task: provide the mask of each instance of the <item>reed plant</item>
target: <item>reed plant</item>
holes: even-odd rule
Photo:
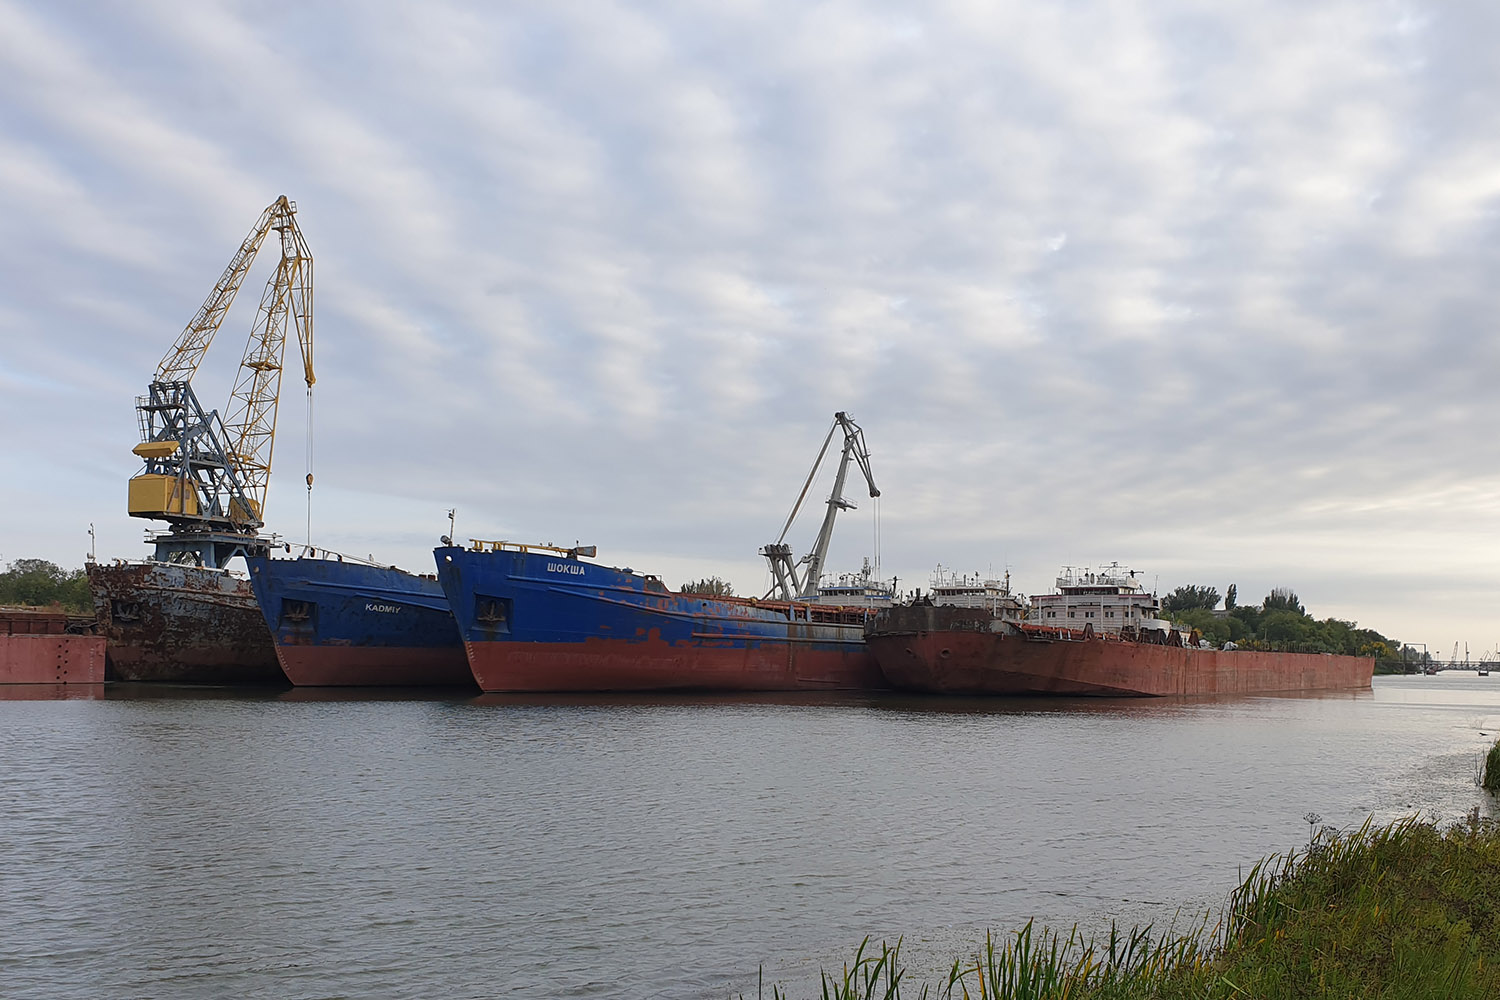
[[[1479,783],[1482,787],[1491,792],[1500,792],[1500,740],[1498,739],[1488,752],[1484,759],[1483,768]]]
[[[1490,1000],[1500,997],[1500,827],[1474,810],[1467,822],[1442,830],[1413,818],[1378,827],[1369,822],[1351,833],[1320,831],[1307,851],[1268,858],[1255,866],[1230,896],[1217,921],[1201,920],[1185,931],[1111,928],[1107,940],[1084,936],[1075,928],[1063,935],[1031,923],[998,941],[990,934],[976,955],[955,961],[943,980],[919,988],[916,1000],[1231,1000],[1317,997],[1338,1000]],[[906,979],[897,944],[873,949],[867,938],[840,976],[823,973],[822,1000],[900,1000]],[[786,995],[773,986],[772,1000],[786,1000]]]

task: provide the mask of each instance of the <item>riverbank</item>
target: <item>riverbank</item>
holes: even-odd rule
[[[1489,1000],[1500,995],[1500,824],[1480,818],[1477,809],[1466,821],[1443,830],[1415,819],[1320,836],[1305,853],[1270,858],[1256,866],[1231,896],[1221,919],[1183,934],[1155,933],[1150,928],[1112,934],[1104,941],[1027,926],[1004,940],[989,939],[978,954],[956,960],[946,979],[934,985],[909,983],[897,947],[863,947],[838,974],[824,974],[822,996],[839,1000],[898,1000],[902,996],[949,998],[981,996],[1001,1000],[1209,1000],[1298,998],[1420,1000]],[[772,986],[770,996],[780,1000],[786,995]]]

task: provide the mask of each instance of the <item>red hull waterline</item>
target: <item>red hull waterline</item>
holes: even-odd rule
[[[888,688],[873,658],[862,647],[850,650],[799,649],[789,644],[763,644],[753,647],[674,646],[660,639],[629,643],[595,640],[575,643],[465,642],[474,678],[485,693],[698,690],[753,692],[825,690],[883,690]]]
[[[440,648],[360,647],[350,646],[277,644],[276,654],[282,670],[294,686],[474,686],[475,679],[462,648],[457,646]]]
[[[955,695],[1192,696],[1291,693],[1370,688],[1374,660],[1353,656],[1188,648],[1100,638],[1045,639],[1027,635],[969,631],[936,631],[869,635],[867,643],[888,682],[897,689]]]
[[[103,636],[83,635],[0,635],[0,684],[33,685],[101,685],[105,679],[105,640]]]

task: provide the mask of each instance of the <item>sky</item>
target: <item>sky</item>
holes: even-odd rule
[[[287,194],[316,261],[313,418],[294,362],[284,381],[266,527],[287,539],[426,571],[453,507],[458,537],[598,545],[600,561],[683,581],[719,574],[745,594],[770,585],[758,547],[775,540],[833,419],[844,410],[865,430],[880,502],[852,475],[827,566],[837,574],[873,556],[902,589],[927,586],[937,564],[1046,593],[1061,567],[1121,562],[1163,593],[1181,584],[1236,586],[1242,604],[1289,586],[1315,616],[1344,618],[1445,655],[1459,642],[1478,654],[1500,645],[1500,393],[1500,60],[1500,6],[1478,2],[832,3],[0,3],[0,563],[31,557],[81,566],[94,525],[98,558],[143,558],[148,522],[125,515],[125,481],[139,470],[134,402],[265,206]],[[271,262],[264,252],[193,382],[199,397],[222,412]],[[831,483],[825,473],[786,540],[809,549]]]

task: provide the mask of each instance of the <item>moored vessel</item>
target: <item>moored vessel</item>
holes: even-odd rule
[[[888,604],[893,590],[880,585],[868,560],[861,572],[824,587],[823,568],[838,513],[856,506],[842,495],[850,464],[858,463],[872,498],[879,497],[861,428],[843,411],[838,412],[777,541],[761,547],[775,584],[764,599],[670,591],[656,576],[594,564],[595,546],[561,547],[475,540],[469,549],[445,543],[435,550],[438,577],[460,630],[472,673],[484,692],[868,690],[886,687],[864,644],[864,627],[879,605]],[[842,432],[843,443],[826,512],[810,552],[797,561],[785,539],[834,440]],[[830,603],[829,594],[847,597],[849,605]]]
[[[888,609],[873,618],[865,634],[869,648],[890,686],[903,690],[956,695],[1188,696],[1303,692],[1369,688],[1374,659],[1340,655],[1211,648],[1195,635],[1158,618],[1159,603],[1136,583],[1135,576],[1115,565],[1100,571],[1063,571],[1055,594],[1032,596],[1029,615],[921,601]]]
[[[69,616],[63,612],[32,608],[0,608],[0,685],[54,686],[101,685],[105,678],[105,639],[93,633],[92,620]]]
[[[266,626],[270,628],[276,656],[287,678],[296,686],[472,686],[474,682],[457,626],[436,576],[414,574],[322,550],[286,560],[257,554],[248,558],[251,585]]]
[[[564,548],[501,542],[439,547],[434,551],[439,578],[462,637],[474,678],[485,692],[696,690],[733,691],[862,690],[886,686],[864,646],[864,625],[875,610],[802,601],[763,600],[672,592],[656,576],[592,563],[593,547]]]
[[[107,676],[109,680],[244,684],[286,684],[267,627],[248,580],[223,569],[151,560],[108,564],[89,563],[86,569],[100,633],[106,638]]]

